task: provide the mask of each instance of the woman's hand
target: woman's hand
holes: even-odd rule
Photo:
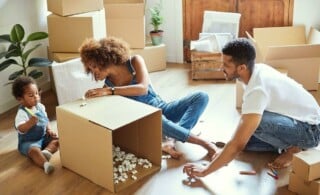
[[[186,173],[189,177],[193,178],[198,177],[203,177],[207,175],[206,172],[206,167],[204,166],[202,166],[194,164],[189,163],[185,165],[184,164],[183,173]]]
[[[103,96],[108,95],[107,90],[107,88],[98,88],[94,89],[91,89],[86,92],[85,95],[86,98],[91,98]]]

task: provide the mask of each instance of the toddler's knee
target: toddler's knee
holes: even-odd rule
[[[28,156],[32,156],[36,154],[41,152],[40,148],[36,147],[31,147],[28,152]]]

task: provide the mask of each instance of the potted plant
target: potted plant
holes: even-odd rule
[[[10,34],[6,34],[0,35],[0,43],[8,43],[10,44],[6,51],[0,53],[0,60],[4,59],[0,64],[0,72],[11,66],[15,65],[20,67],[20,69],[15,71],[9,75],[8,80],[10,81],[6,84],[13,82],[18,76],[22,75],[29,76],[36,79],[42,76],[44,74],[40,71],[35,69],[28,71],[29,68],[34,67],[46,67],[51,65],[53,62],[45,58],[33,58],[29,59],[29,55],[37,48],[42,44],[40,43],[30,48],[27,48],[28,43],[35,41],[44,39],[48,37],[48,33],[44,32],[36,32],[32,33],[27,36],[26,40],[24,40],[25,34],[24,28],[19,24],[15,24],[12,29]]]
[[[155,6],[150,8],[151,20],[150,24],[153,26],[153,30],[150,31],[150,35],[151,39],[153,45],[158,45],[162,43],[163,30],[160,30],[159,27],[163,22],[163,16],[161,15],[162,5],[162,1],[159,1],[161,2],[155,5]]]

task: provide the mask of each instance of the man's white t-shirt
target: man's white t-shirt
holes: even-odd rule
[[[254,69],[243,95],[242,114],[256,113],[261,114],[265,111],[273,112],[287,116],[297,120],[311,124],[320,124],[320,108],[314,97],[298,83],[292,79],[269,66],[265,64],[255,64]]]

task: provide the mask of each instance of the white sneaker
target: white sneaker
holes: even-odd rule
[[[49,162],[45,162],[44,165],[44,172],[47,174],[51,174],[54,170],[54,166]]]

